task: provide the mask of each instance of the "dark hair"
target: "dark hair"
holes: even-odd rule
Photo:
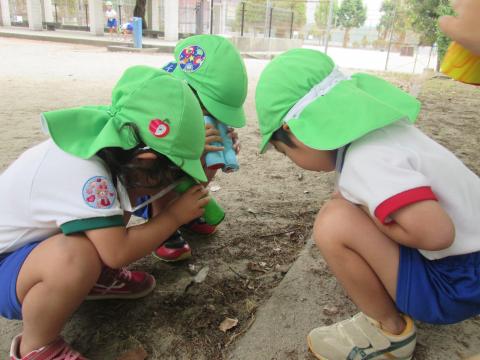
[[[139,142],[137,146],[129,150],[125,150],[119,147],[108,147],[102,149],[96,154],[105,162],[111,173],[115,185],[118,178],[126,188],[151,187],[149,188],[159,187],[163,187],[186,175],[185,173],[165,156],[151,149],[147,148],[141,139],[138,128],[135,123],[128,123],[122,126],[130,129]],[[136,158],[138,155],[147,152],[154,153],[157,157],[156,159],[148,160]]]
[[[275,131],[272,135],[270,140],[278,141],[283,143],[287,145],[288,147],[295,148],[296,146],[291,139],[289,133],[285,131],[283,127],[281,127]]]

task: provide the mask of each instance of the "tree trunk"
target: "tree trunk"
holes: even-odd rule
[[[136,4],[134,8],[133,15],[135,17],[141,17],[142,19],[142,29],[146,29],[147,27],[145,16],[146,12],[146,1],[148,0],[136,0]]]
[[[350,33],[350,28],[346,28],[345,30],[343,42],[343,46],[344,48],[348,47],[348,45],[350,38],[349,31]]]

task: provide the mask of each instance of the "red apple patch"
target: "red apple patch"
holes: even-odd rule
[[[149,126],[149,130],[155,137],[162,138],[166,136],[167,136],[170,131],[170,127],[168,123],[159,119],[153,119],[155,120],[151,120]]]

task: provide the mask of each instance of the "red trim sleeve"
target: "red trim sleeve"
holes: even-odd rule
[[[401,208],[414,203],[427,200],[433,200],[437,201],[437,199],[431,188],[427,186],[410,189],[395,195],[387,199],[377,206],[374,212],[375,215],[382,224],[387,224],[386,220],[388,216]]]

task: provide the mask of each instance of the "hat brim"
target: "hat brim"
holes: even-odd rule
[[[263,134],[260,146],[260,154],[262,154],[266,152],[267,151],[267,147],[274,132],[274,131],[267,134]]]
[[[166,155],[171,161],[182,169],[186,173],[201,182],[207,182],[208,180],[202,165],[200,159],[193,160],[191,159],[185,159],[173,156]]]
[[[224,104],[212,99],[198,91],[198,95],[204,107],[217,119],[226,125],[236,128],[240,128],[245,126],[246,122],[246,118],[245,113],[243,107],[234,107]]]
[[[312,148],[320,150],[330,150],[337,149],[358,139],[370,132],[393,123],[404,118],[413,123],[416,119],[420,110],[420,104],[417,99],[384,80],[367,74],[353,74],[351,79],[340,82],[326,94],[316,99],[303,110],[298,118],[291,119],[288,124],[293,134],[303,143]],[[270,139],[272,134],[267,134],[262,138],[261,151],[264,151],[266,145]]]

